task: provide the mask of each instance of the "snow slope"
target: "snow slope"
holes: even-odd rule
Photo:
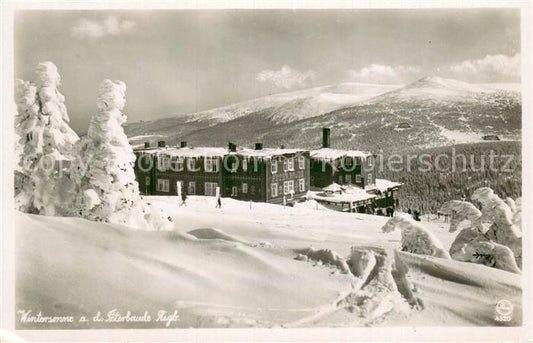
[[[313,202],[298,204],[293,208],[261,203],[251,203],[222,198],[222,209],[215,209],[215,198],[190,196],[186,207],[178,207],[175,197],[148,197],[149,202],[170,214],[175,224],[174,232],[142,232],[115,225],[88,222],[82,219],[43,217],[16,213],[17,308],[51,313],[92,314],[117,309],[122,313],[129,310],[135,313],[178,310],[181,318],[170,327],[302,327],[391,325],[517,325],[521,320],[521,276],[484,266],[394,251],[401,248],[400,231],[384,233],[380,230],[388,218],[331,211]],[[499,299],[511,300],[515,308],[512,322],[504,323],[494,321],[494,308]],[[456,234],[448,232],[446,223],[423,223],[448,249]],[[143,326],[165,327],[165,323],[151,323]],[[127,323],[114,323],[112,327],[127,327]],[[308,253],[309,258],[297,258],[301,252]],[[352,271],[346,274],[346,262]]]
[[[277,123],[287,123],[313,117],[366,100],[401,87],[400,85],[353,83],[342,83],[335,85],[331,85],[285,93],[275,94],[219,108],[187,115],[187,122],[202,121],[213,122],[218,124],[239,118],[252,113],[272,108],[267,117]]]

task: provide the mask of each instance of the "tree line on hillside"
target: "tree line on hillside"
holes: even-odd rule
[[[515,198],[521,197],[522,174],[521,143],[514,141],[508,142],[493,142],[470,144],[464,144],[420,151],[416,159],[411,159],[409,170],[407,166],[407,155],[402,155],[404,164],[390,164],[386,163],[388,156],[382,156],[385,163],[381,163],[378,155],[378,177],[403,182],[403,186],[398,193],[400,210],[416,209],[422,213],[436,213],[444,202],[464,198],[468,201],[476,189],[482,187],[489,187],[502,198],[510,197]],[[423,161],[430,161],[433,168],[426,170],[427,166]],[[492,169],[489,165],[491,153],[494,157]],[[481,168],[483,159],[486,167]],[[425,158],[421,160],[422,154],[427,154]],[[457,157],[454,164],[453,156]],[[459,156],[464,155],[466,160]]]

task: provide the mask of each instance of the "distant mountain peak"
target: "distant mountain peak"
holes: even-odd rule
[[[429,76],[420,79],[406,86],[406,88],[419,88],[428,87],[444,89],[463,91],[474,92],[486,92],[490,90],[481,86],[454,79],[444,78],[436,76]]]

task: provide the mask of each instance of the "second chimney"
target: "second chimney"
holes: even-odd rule
[[[150,148],[150,142],[144,142],[144,148]]]
[[[164,141],[158,141],[158,147],[165,147],[166,146],[166,142]]]
[[[261,143],[255,143],[255,150],[262,150],[263,148],[263,144]]]
[[[236,144],[235,144],[231,142],[229,142],[228,145],[228,150],[231,152],[236,152],[237,148]]]
[[[329,148],[330,146],[330,128],[323,128],[322,145],[323,148]]]
[[[183,148],[187,147],[187,142],[185,141],[181,141],[180,143],[180,147]]]

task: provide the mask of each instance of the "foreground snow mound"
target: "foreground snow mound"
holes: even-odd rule
[[[329,249],[320,249],[318,250],[311,247],[307,249],[299,249],[294,251],[299,254],[296,259],[303,260],[302,256],[304,256],[308,259],[334,266],[339,269],[342,273],[349,274],[349,268],[347,264],[345,259],[340,256],[335,252]]]
[[[240,239],[227,234],[221,230],[208,228],[203,228],[201,229],[196,229],[188,232],[188,234],[193,236],[199,239],[214,240],[218,239],[227,241],[232,242],[237,242],[242,243],[247,245],[251,245],[251,244]]]
[[[453,216],[450,227],[450,232],[455,231],[460,223],[465,220],[469,220],[471,225],[461,231],[452,244],[450,251],[452,258],[462,261],[478,263],[520,274],[522,255],[522,235],[520,226],[521,208],[521,201],[516,202],[510,198],[502,200],[488,186],[475,190],[471,199],[478,202],[481,206],[481,212],[469,202],[455,200],[445,203],[440,210]]]
[[[352,247],[351,254],[349,261],[351,271],[362,282],[359,282],[359,289],[346,297],[343,301],[347,306],[350,311],[355,313],[360,317],[366,318],[370,322],[380,319],[383,316],[392,312],[400,312],[404,313],[409,310],[409,307],[399,291],[394,277],[392,268],[393,260],[389,254],[383,249],[373,249],[362,247]]]
[[[399,214],[388,220],[386,224],[382,227],[382,231],[386,233],[394,231],[396,229],[400,229],[402,234],[402,251],[405,251],[417,254],[434,256],[442,258],[450,259],[450,256],[441,243],[434,235],[415,221],[408,215],[403,214]]]

